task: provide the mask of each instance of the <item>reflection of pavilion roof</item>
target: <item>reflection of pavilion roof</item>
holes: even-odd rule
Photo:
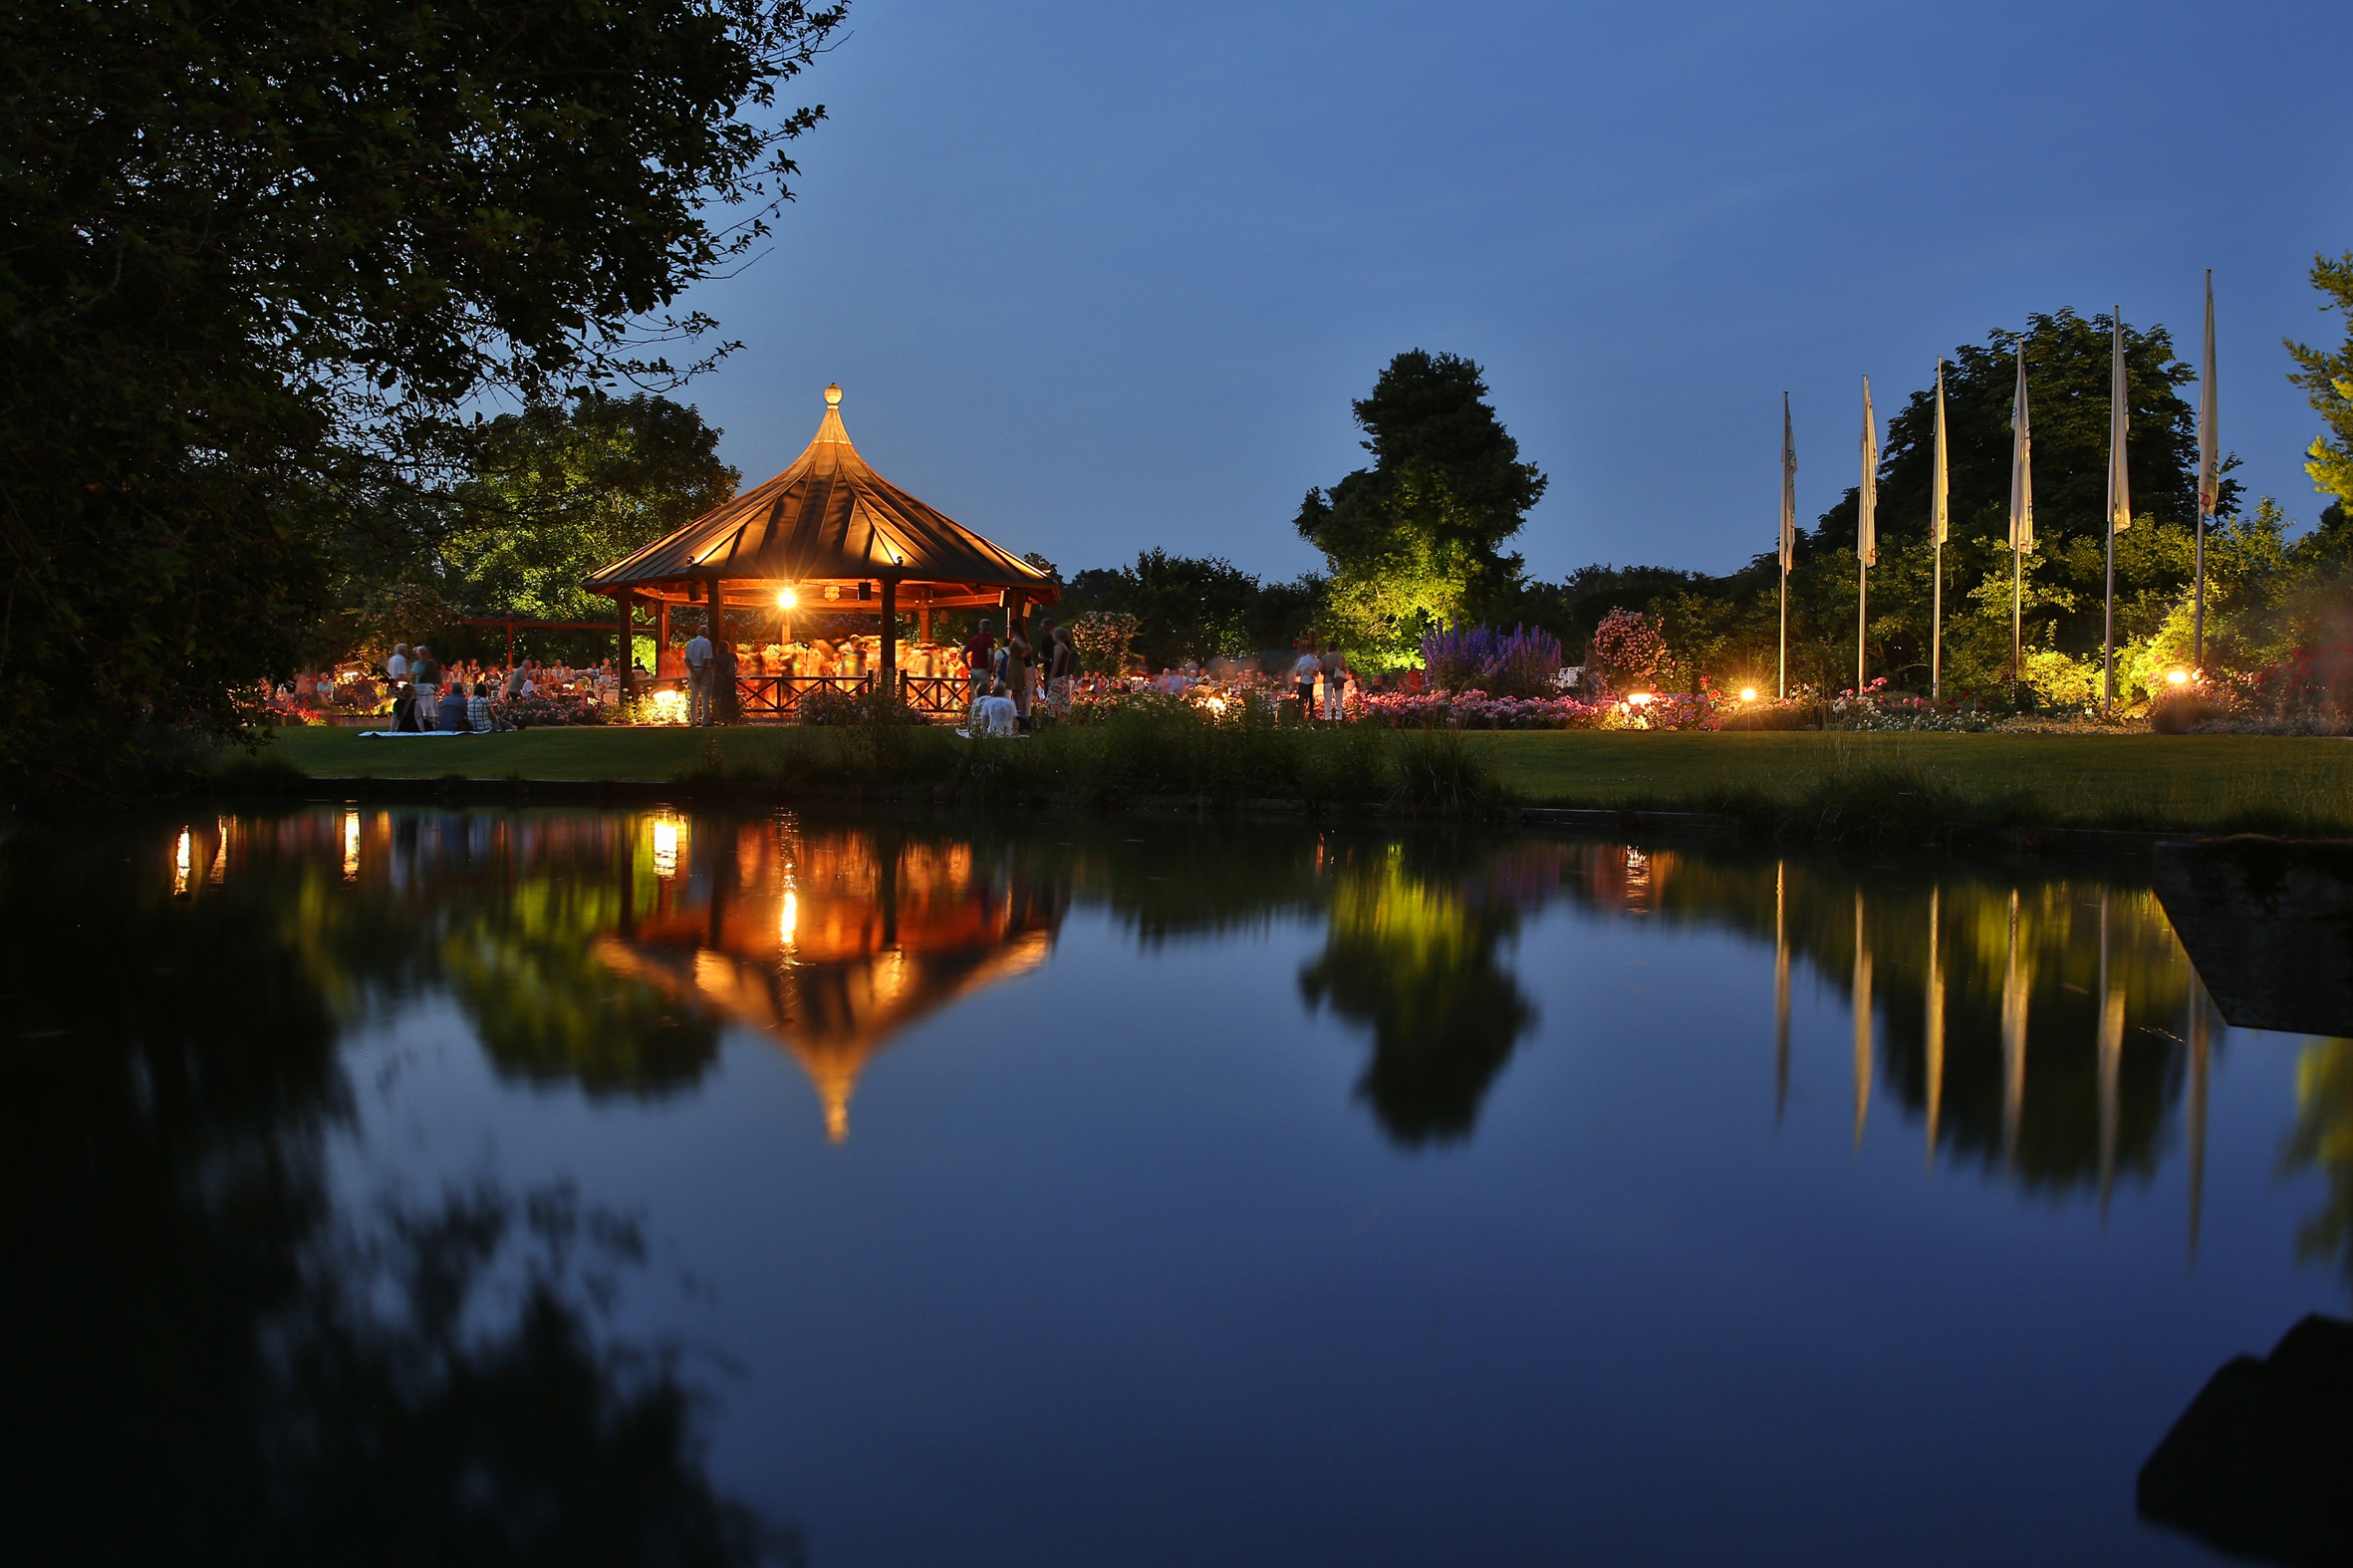
[[[1018,915],[1002,903],[983,905],[971,900],[910,901],[898,912],[896,939],[885,942],[880,914],[869,901],[821,899],[792,912],[811,929],[812,942],[792,943],[775,902],[739,909],[720,921],[715,942],[710,921],[690,913],[643,923],[631,938],[606,936],[598,948],[607,963],[778,1039],[800,1063],[823,1100],[828,1136],[837,1144],[847,1137],[849,1102],[866,1061],[902,1031],[969,993],[1040,966],[1052,951],[1051,925]]]

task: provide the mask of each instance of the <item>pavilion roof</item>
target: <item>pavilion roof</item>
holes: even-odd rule
[[[1054,602],[1060,591],[1047,574],[886,480],[871,467],[852,445],[839,414],[840,388],[826,389],[827,409],[811,444],[791,467],[590,577],[584,586],[608,594],[682,589],[687,583],[750,580],[787,584],[896,580],[906,583],[955,585],[971,592],[1017,588],[1032,603]]]

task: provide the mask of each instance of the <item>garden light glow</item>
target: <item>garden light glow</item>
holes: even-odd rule
[[[2169,684],[2178,686],[2188,683],[2191,678],[2189,670],[2179,665],[2169,670],[2166,677]]]
[[[1651,704],[1655,699],[1655,694],[1646,692],[1638,692],[1629,694],[1626,700],[1630,706],[1639,708]]]
[[[1757,695],[1755,688],[1751,687],[1743,687],[1739,694],[1740,701],[1751,702],[1755,700]]]
[[[657,877],[667,879],[674,876],[677,868],[678,824],[672,819],[662,818],[655,820],[653,826],[654,868]]]
[[[797,595],[793,589],[786,588],[779,591],[776,596],[776,604],[779,609],[789,610],[797,606]]]

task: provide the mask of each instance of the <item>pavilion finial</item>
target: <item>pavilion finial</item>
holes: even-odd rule
[[[825,391],[824,397],[829,407],[836,407],[841,403],[843,395],[841,387],[837,384],[830,384]]]

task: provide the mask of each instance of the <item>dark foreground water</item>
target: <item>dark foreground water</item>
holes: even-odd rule
[[[813,1564],[2049,1563],[2210,1561],[2204,1547],[2135,1517],[2135,1471],[2217,1367],[2315,1310],[2344,1314],[2353,1248],[2353,1045],[2227,1030],[2213,1016],[2143,873],[1951,862],[1889,865],[1577,842],[1239,826],[816,816],[394,810],[322,804],[295,811],[16,837],[0,849],[0,1210],[6,1222],[4,1534],[19,1562],[697,1562],[803,1555]]]

